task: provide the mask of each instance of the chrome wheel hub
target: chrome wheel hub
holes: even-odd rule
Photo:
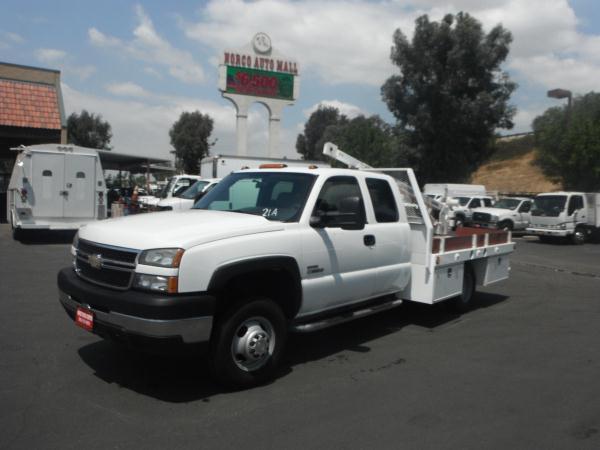
[[[245,371],[254,371],[264,366],[272,354],[275,346],[275,337],[272,324],[265,317],[254,317],[244,321],[237,329],[233,337],[231,349],[233,360],[239,368]]]

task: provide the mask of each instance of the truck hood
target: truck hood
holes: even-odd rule
[[[279,231],[284,229],[284,223],[270,221],[261,216],[229,212],[189,209],[191,210],[159,212],[122,217],[91,223],[79,229],[79,237],[86,240],[113,246],[123,247],[141,250],[156,248],[182,248],[187,249],[197,245],[219,240],[240,236],[261,233]]]
[[[194,202],[193,200],[176,197],[169,197],[171,198],[161,199],[156,206],[161,207],[165,207],[169,206],[173,208],[173,210],[182,209],[189,209],[193,206]]]
[[[516,212],[517,211],[504,208],[500,208],[480,207],[482,208],[477,208],[473,210],[474,212],[485,213],[486,213],[497,216],[505,216],[509,215],[516,214]]]

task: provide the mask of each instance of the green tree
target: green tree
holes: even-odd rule
[[[100,114],[97,115],[82,109],[81,114],[72,113],[67,120],[67,128],[68,142],[75,145],[91,148],[110,150],[110,142],[112,137],[111,126],[107,121],[103,121]]]
[[[425,15],[417,18],[412,43],[408,40],[399,28],[394,34],[391,60],[400,70],[400,74],[391,76],[383,85],[381,91],[383,99],[409,137],[409,143],[418,154],[420,181],[464,181],[491,153],[491,141],[496,128],[511,128],[515,108],[508,104],[509,97],[516,87],[507,74],[501,71],[500,66],[507,57],[512,39],[510,32],[498,25],[487,34],[483,32],[481,24],[467,13],[459,13],[455,15],[447,15],[439,22],[433,22]]]
[[[587,191],[600,191],[600,94],[592,92],[574,99],[571,110],[567,106],[550,108],[534,119],[533,127],[536,143],[538,147],[538,161],[544,173],[556,181],[561,181],[565,189]]]
[[[311,114],[304,128],[304,133],[298,135],[296,143],[296,151],[302,155],[303,159],[312,160],[326,160],[322,152],[324,142],[323,135],[328,126],[335,125],[339,125],[347,122],[346,116],[342,115],[336,107],[319,106],[319,108]]]
[[[175,150],[170,153],[174,153],[181,169],[186,173],[192,174],[199,173],[199,164],[201,159],[208,155],[210,147],[216,142],[209,143],[209,139],[213,129],[213,119],[207,114],[203,114],[198,111],[192,112],[183,112],[171,128],[169,132],[171,143]]]
[[[323,142],[330,141],[339,146],[343,151],[360,160],[374,167],[398,167],[412,165],[414,161],[414,156],[406,144],[406,135],[399,129],[391,126],[376,115],[368,117],[362,115],[341,124],[328,126],[323,135]]]

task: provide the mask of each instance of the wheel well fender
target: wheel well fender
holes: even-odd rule
[[[288,319],[292,319],[300,309],[302,298],[302,289],[300,272],[297,262],[293,257],[285,256],[268,256],[235,262],[219,267],[214,273],[208,285],[208,291],[216,294],[218,298],[217,305],[217,315],[227,309],[232,302],[240,301],[241,296],[245,298],[258,295],[263,295],[267,296],[279,304]]]

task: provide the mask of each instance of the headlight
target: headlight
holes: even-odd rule
[[[180,262],[184,252],[184,249],[172,248],[167,249],[155,249],[143,251],[139,257],[138,263],[141,264],[162,267],[175,268],[179,267]]]
[[[563,230],[567,229],[566,228],[566,224],[564,223],[563,223],[558,226],[558,227]]]
[[[163,276],[143,274],[136,274],[134,281],[134,287],[149,290],[173,293],[177,293],[178,287],[178,277],[172,276]]]
[[[77,247],[78,249],[79,237],[78,233],[77,231],[73,239],[71,249],[71,255],[75,257],[76,255]]]
[[[491,217],[491,221],[496,222],[499,220],[499,217],[495,215],[492,215]]]

